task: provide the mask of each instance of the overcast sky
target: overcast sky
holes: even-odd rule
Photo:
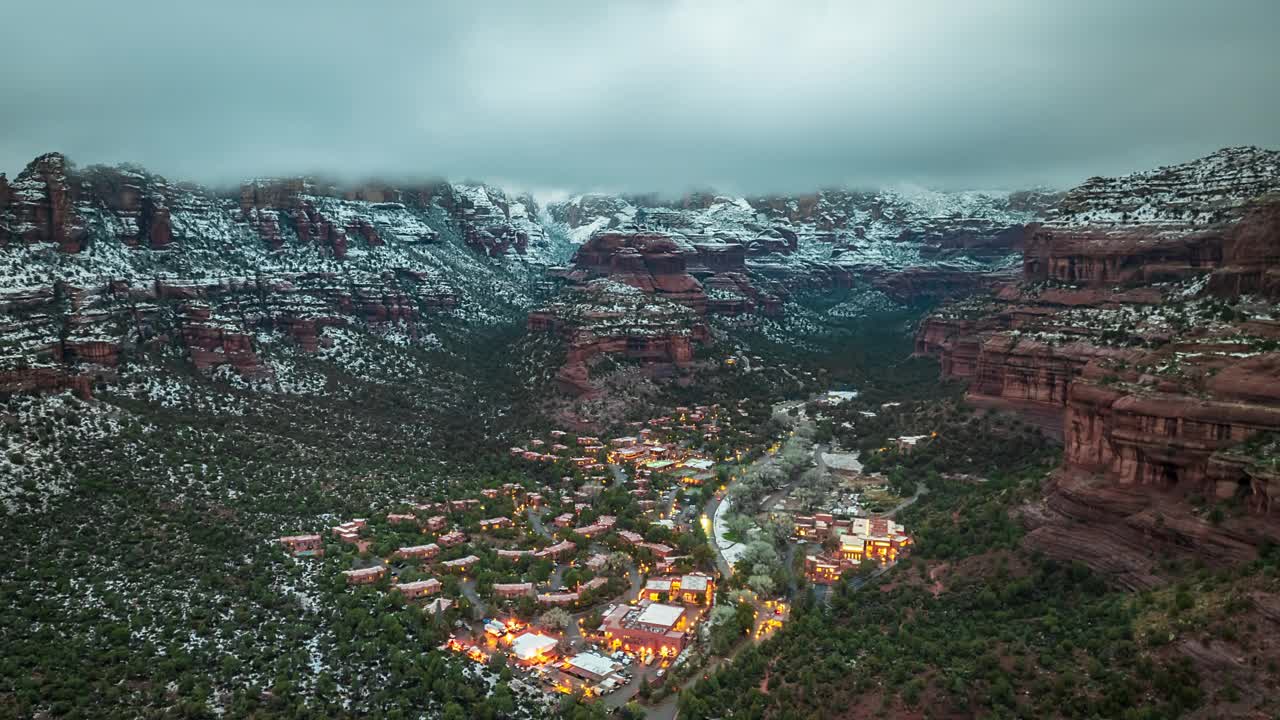
[[[909,183],[944,188],[1013,188],[1039,184],[1066,187],[1094,174],[1113,174],[1190,159],[1228,144],[1280,145],[1280,0],[864,0],[759,2],[752,0],[501,2],[219,0],[215,2],[51,0],[9,4],[0,23],[0,170],[13,175],[41,151],[60,150],[80,164],[132,161],[174,178],[223,183],[249,176],[321,172],[346,176],[447,176],[539,190],[679,191],[695,186],[750,192]]]

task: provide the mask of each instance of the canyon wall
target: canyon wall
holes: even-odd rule
[[[1254,513],[1271,514],[1277,492],[1273,472],[1237,452],[1280,428],[1280,392],[1273,389],[1280,374],[1280,316],[1275,302],[1280,244],[1280,154],[1248,148],[1225,150],[1195,162],[1120,179],[1095,179],[1071,191],[1045,224],[1028,230],[1021,281],[1005,284],[989,295],[951,304],[920,323],[915,352],[939,357],[943,376],[967,380],[970,403],[1018,412],[1064,441],[1064,471],[1099,476],[1116,485],[1218,499],[1240,498]]]

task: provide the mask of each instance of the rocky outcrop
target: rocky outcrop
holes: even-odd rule
[[[781,311],[782,299],[778,294],[761,290],[759,280],[753,281],[745,265],[746,250],[738,243],[692,243],[683,237],[666,232],[642,229],[617,229],[597,232],[578,249],[573,258],[573,264],[562,276],[577,284],[600,278],[608,278],[659,298],[685,306],[700,314],[711,312],[738,314],[759,311],[774,315]]]
[[[85,222],[78,209],[79,189],[71,176],[71,168],[65,157],[56,152],[37,157],[8,186],[0,217],[0,243],[53,244],[64,252],[73,253],[81,251],[87,236]]]
[[[1189,164],[1114,180],[1095,179],[1067,194],[1064,204],[1043,227],[1034,228],[1024,250],[1024,281],[1005,285],[988,297],[955,304],[923,321],[916,335],[916,353],[938,356],[945,376],[968,379],[971,403],[1019,412],[1064,440],[1067,472],[1097,476],[1114,485],[1152,492],[1241,500],[1257,513],[1270,514],[1277,491],[1271,468],[1241,460],[1239,449],[1280,428],[1280,392],[1273,388],[1280,371],[1280,324],[1273,320],[1277,308],[1262,297],[1274,291],[1276,260],[1280,258],[1280,204],[1268,192],[1280,183],[1280,155],[1248,148],[1224,151]]]
[[[565,360],[556,377],[561,387],[574,394],[589,395],[598,390],[592,380],[592,368],[606,359],[638,366],[653,376],[671,376],[692,364],[694,344],[706,341],[710,336],[701,311],[666,296],[610,278],[598,278],[569,288],[552,304],[529,314],[527,326],[530,332],[554,333],[567,348]]]
[[[555,272],[570,283],[561,299],[528,315],[529,331],[558,333],[567,345],[567,358],[558,376],[562,387],[578,395],[594,392],[589,369],[600,357],[612,356],[624,362],[637,363],[656,376],[689,366],[695,344],[708,338],[703,318],[709,313],[736,315],[754,313],[780,315],[785,294],[761,289],[763,281],[750,275],[745,265],[746,249],[738,243],[691,242],[685,237],[667,232],[633,227],[597,231],[576,250],[571,265]]]
[[[1218,295],[1228,297],[1250,294],[1256,294],[1280,301],[1280,194],[1273,193],[1259,198],[1247,206],[1240,221],[1234,224],[1227,236],[1221,265],[1213,270],[1209,280],[1209,290]]]
[[[1188,514],[1182,496],[1148,486],[1119,485],[1101,476],[1069,470],[1056,471],[1044,489],[1044,498],[1023,508],[1020,515],[1028,530],[1023,545],[1065,562],[1081,562],[1116,585],[1131,589],[1147,589],[1164,584],[1163,569],[1171,559],[1199,559],[1215,566],[1252,560],[1263,540],[1280,541],[1280,526],[1263,516],[1241,516],[1216,525],[1204,518]]]
[[[1181,229],[1146,228],[1089,228],[1069,229],[1042,227],[1033,231],[1024,253],[1024,278],[1031,282],[1049,281],[1097,286],[1107,286],[1178,281],[1209,272],[1223,263],[1225,232],[1221,227],[1191,232]]]
[[[231,366],[244,377],[257,377],[263,373],[261,360],[255,352],[250,335],[235,327],[216,322],[212,319],[210,308],[204,305],[188,304],[182,308],[180,323],[182,340],[188,350],[192,362],[198,370],[209,371],[225,365]]]
[[[1176,281],[1210,273],[1224,266],[1234,268],[1220,280],[1224,288],[1266,287],[1264,263],[1274,249],[1277,214],[1272,201],[1257,200],[1280,190],[1280,153],[1256,148],[1228,148],[1195,161],[1118,178],[1094,178],[1067,193],[1043,225],[1034,229],[1024,255],[1024,276],[1029,282],[1051,281],[1098,286]]]
[[[1280,371],[1280,353],[1266,353],[1226,366],[1195,390],[1171,381],[1142,383],[1140,377],[1120,376],[1105,364],[1093,364],[1072,387],[1067,406],[1065,460],[1068,468],[1100,473],[1120,484],[1146,485],[1227,499],[1240,494],[1253,509],[1270,513],[1280,487],[1270,483],[1267,475],[1250,473],[1243,465],[1236,466],[1219,453],[1242,447],[1262,434],[1280,431],[1280,391],[1274,381]]]

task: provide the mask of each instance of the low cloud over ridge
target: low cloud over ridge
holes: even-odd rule
[[[425,3],[251,2],[185,3],[71,1],[10,7],[0,37],[7,52],[0,66],[0,170],[14,173],[39,152],[61,150],[80,163],[133,161],[174,177],[219,183],[255,176],[317,171],[348,176],[448,176],[541,190],[677,191],[695,185],[750,192],[909,183],[952,188],[1070,185],[1092,174],[1123,172],[1188,159],[1234,143],[1280,146],[1280,55],[1273,46],[1280,4],[1271,0],[1140,0],[1057,3],[998,0],[901,2],[683,2]]]

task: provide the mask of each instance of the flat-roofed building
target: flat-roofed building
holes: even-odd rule
[[[324,552],[323,536],[317,534],[306,534],[302,535],[285,536],[278,538],[278,542],[289,552],[296,556],[322,556]]]
[[[493,586],[495,596],[502,599],[513,599],[521,597],[533,595],[535,589],[533,583],[526,582],[522,583],[495,583]]]
[[[580,598],[579,592],[556,592],[554,593],[542,593],[537,596],[537,600],[540,604],[552,606],[565,606],[575,604]]]
[[[448,570],[458,572],[465,572],[472,568],[480,559],[474,555],[469,555],[462,558],[442,562],[441,566]]]
[[[407,599],[413,599],[437,594],[442,589],[442,583],[433,577],[428,579],[406,583],[397,583],[392,585],[392,590],[401,594]]]
[[[568,674],[590,682],[598,682],[618,672],[623,667],[619,663],[606,656],[593,652],[583,652],[569,658],[561,665],[561,669]]]
[[[440,536],[437,540],[438,544],[443,547],[453,547],[466,542],[467,536],[461,530],[455,530]]]
[[[533,553],[536,558],[546,558],[559,559],[567,555],[573,554],[577,550],[577,546],[573,542],[567,541],[562,541],[553,545]]]
[[[508,528],[513,526],[513,522],[510,517],[500,516],[497,517],[480,520],[480,526],[482,530],[491,530],[501,528]]]
[[[665,601],[708,606],[714,602],[714,581],[707,575],[700,573],[693,573],[684,575],[651,578],[646,581],[641,597],[657,602]]]
[[[554,638],[534,632],[525,632],[513,639],[511,645],[511,654],[522,662],[536,664],[548,661],[553,657],[558,641]]]
[[[424,545],[401,547],[395,551],[394,556],[401,559],[431,559],[439,555],[440,551],[440,547],[434,543]]]
[[[354,585],[371,584],[380,580],[386,574],[386,568],[382,566],[376,566],[367,568],[342,571],[346,577],[348,585]]]
[[[676,656],[687,644],[689,635],[688,618],[684,607],[646,601],[637,606],[621,605],[607,613],[600,628],[610,649],[622,649],[632,652],[650,652],[664,656]]]
[[[854,518],[849,521],[847,533],[840,535],[840,546],[837,552],[840,560],[856,563],[869,559],[885,564],[896,561],[901,554],[905,553],[912,543],[903,526],[887,518]]]

